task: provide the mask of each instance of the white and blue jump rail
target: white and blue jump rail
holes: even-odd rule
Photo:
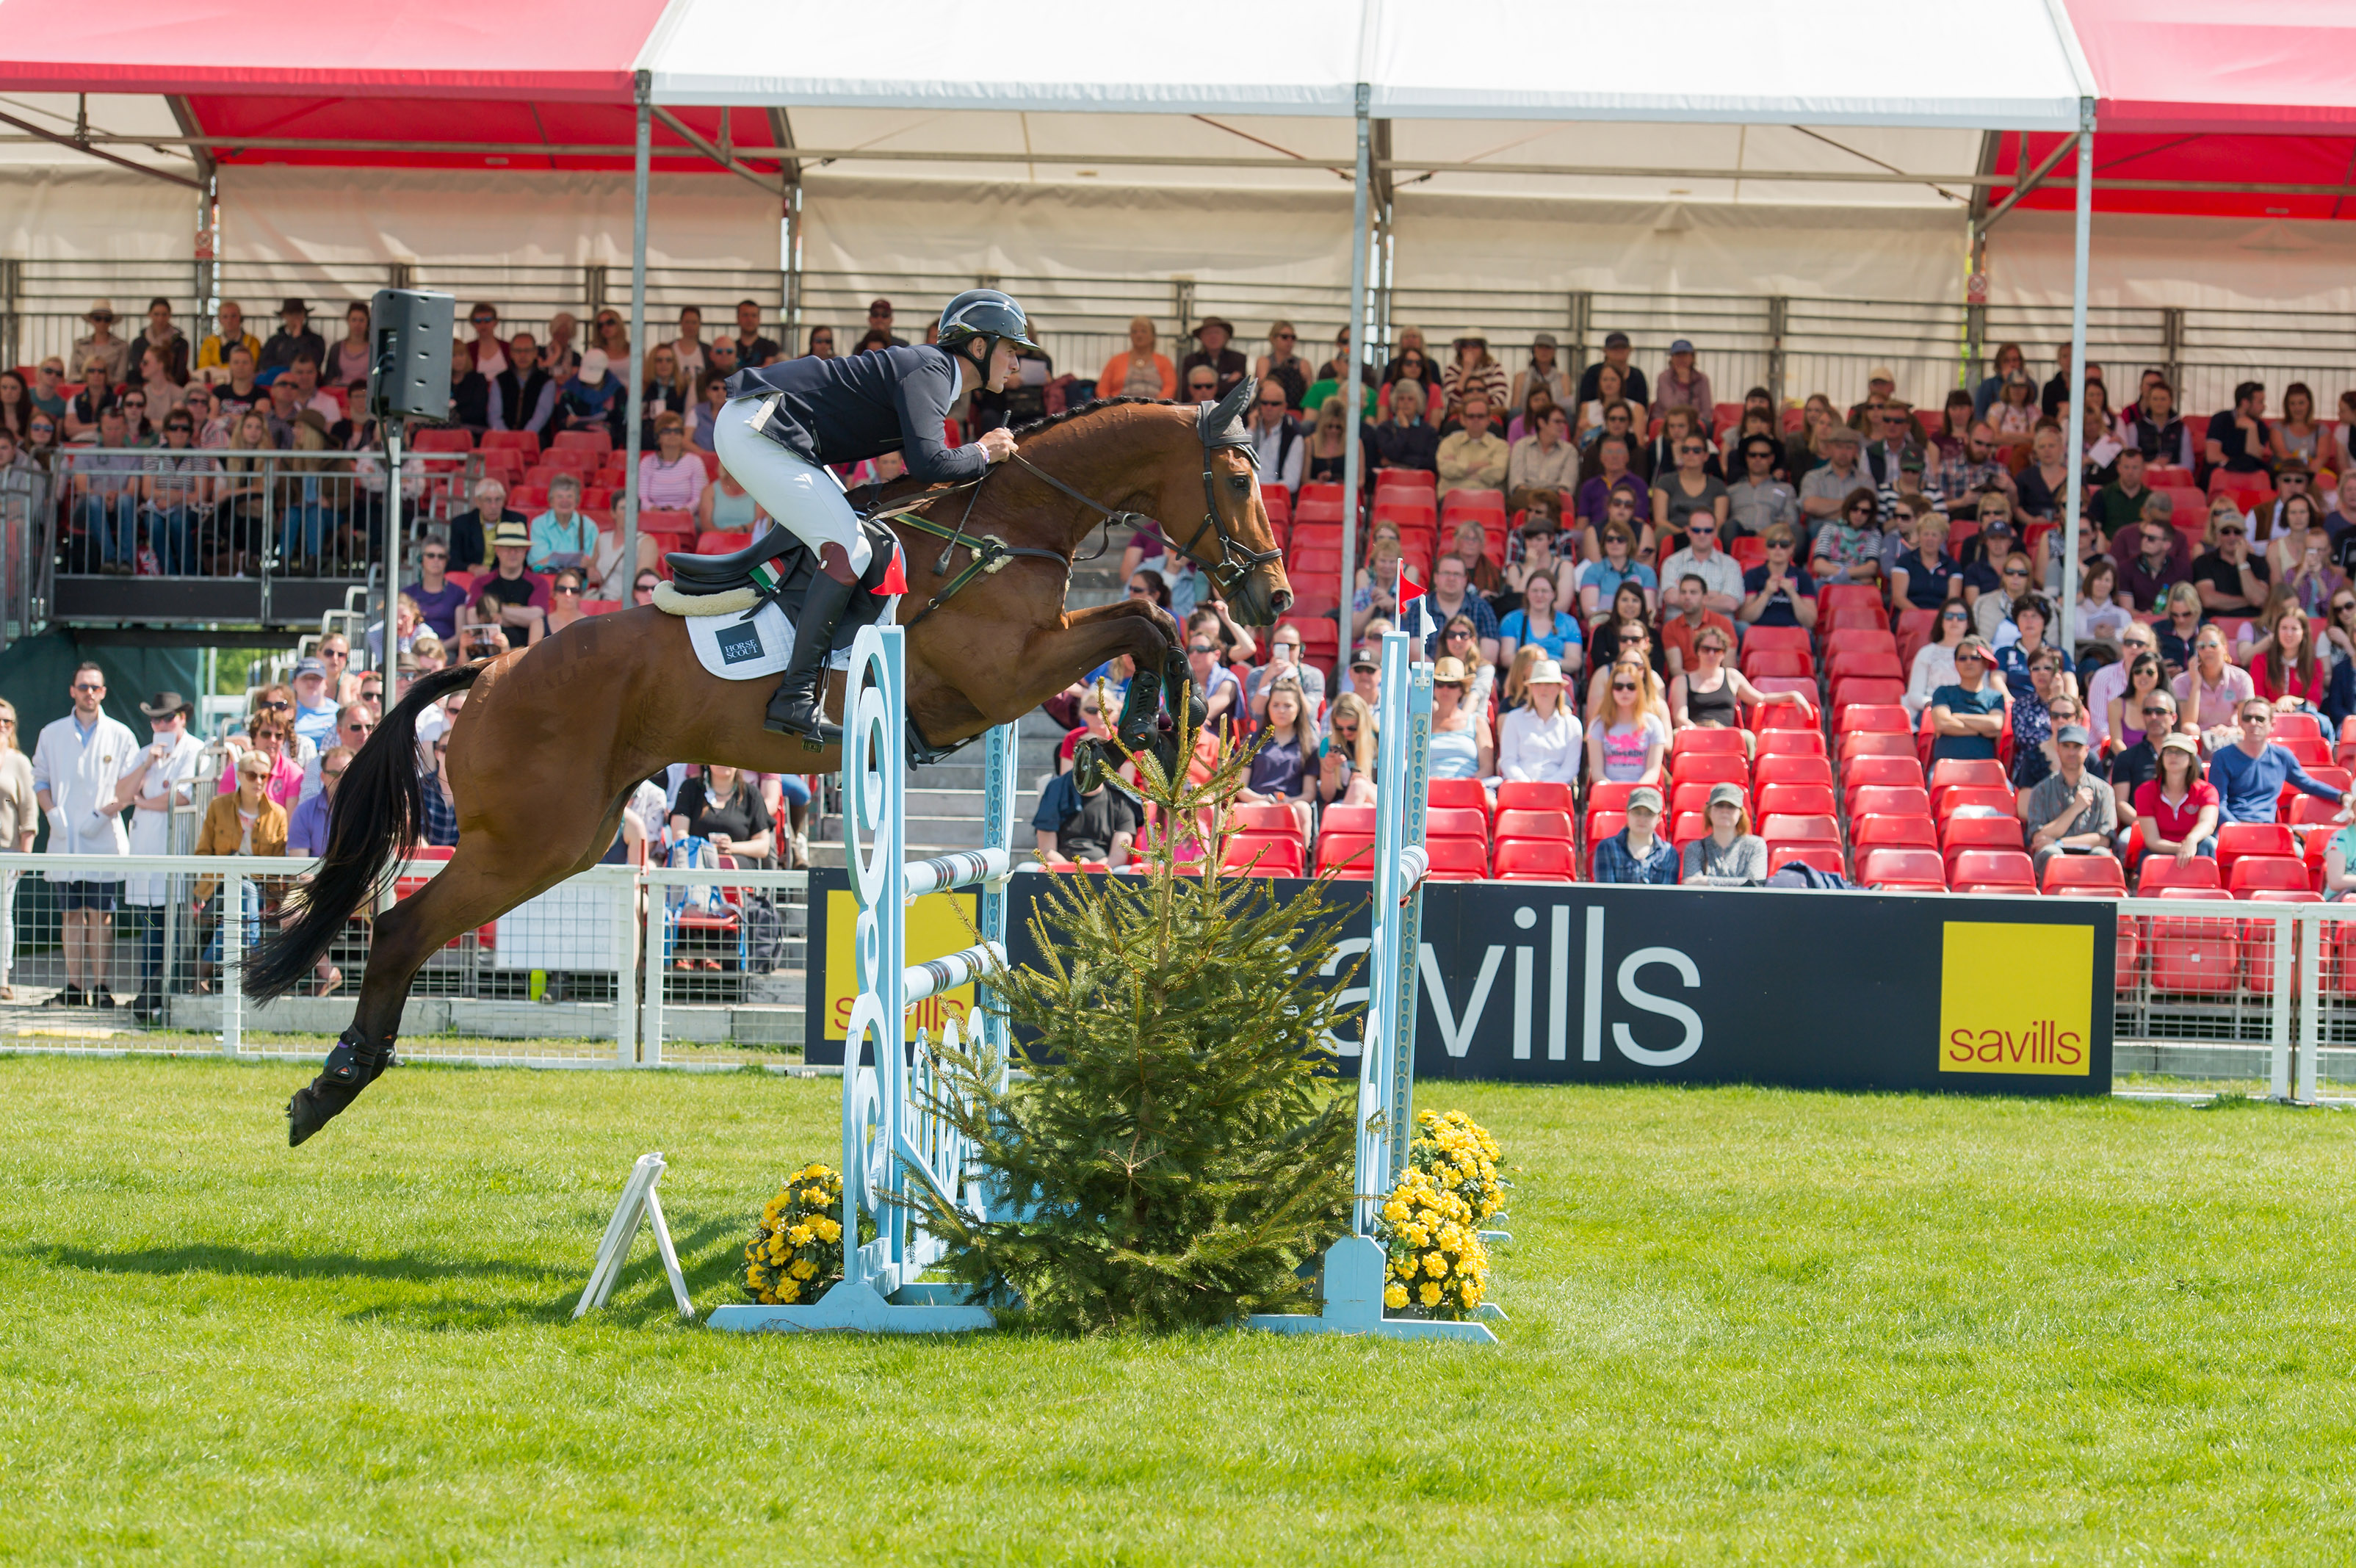
[[[814,1305],[734,1305],[714,1310],[708,1324],[724,1330],[851,1330],[867,1332],[949,1332],[991,1327],[991,1312],[964,1300],[958,1287],[920,1281],[944,1251],[904,1201],[916,1182],[980,1219],[987,1209],[981,1184],[970,1174],[968,1141],[924,1105],[934,1087],[922,1039],[913,1052],[903,1041],[908,1007],[985,977],[1003,959],[1016,784],[1017,726],[995,726],[984,736],[984,848],[913,863],[905,862],[905,633],[900,627],[868,627],[857,633],[845,689],[841,757],[844,838],[857,911],[854,943],[856,992],[844,1042],[841,1162],[846,1274]],[[979,884],[976,946],[912,967],[905,952],[905,906],[926,894]],[[1003,1065],[1010,1058],[1005,1023],[990,1004],[985,987],[967,1028]],[[943,1024],[943,1044],[959,1044],[953,1018]],[[862,1217],[874,1239],[856,1246]]]

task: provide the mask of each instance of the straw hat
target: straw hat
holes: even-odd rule
[[[1564,683],[1564,677],[1559,662],[1550,658],[1541,658],[1534,662],[1525,682],[1528,686],[1545,684],[1560,685]],[[1442,662],[1458,662],[1452,660]]]

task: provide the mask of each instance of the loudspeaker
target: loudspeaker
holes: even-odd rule
[[[451,365],[455,329],[455,297],[449,294],[386,288],[376,293],[370,304],[370,334],[376,351],[369,386],[369,410],[377,418],[412,416],[438,421],[448,419],[451,403]]]

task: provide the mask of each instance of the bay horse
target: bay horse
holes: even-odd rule
[[[388,1063],[415,972],[447,942],[599,862],[614,841],[624,803],[638,783],[674,761],[726,765],[751,771],[813,773],[840,768],[840,749],[763,728],[771,682],[720,680],[701,668],[682,618],[650,606],[582,619],[530,648],[419,678],[352,759],[338,789],[327,848],[315,875],[246,964],[245,993],[261,1001],[288,993],[309,973],[355,911],[371,907],[421,836],[425,813],[414,732],[423,709],[455,692],[471,693],[451,730],[446,762],[461,833],[451,860],[418,891],[378,915],[353,1021],[325,1069],[289,1101],[289,1143],[298,1145],[348,1106]],[[1022,715],[1119,654],[1137,663],[1121,725],[1132,746],[1184,676],[1181,631],[1167,611],[1138,598],[1068,612],[1065,604],[1073,554],[1100,522],[1158,522],[1168,547],[1200,563],[1240,622],[1267,625],[1292,602],[1240,416],[1254,384],[1248,377],[1226,400],[1201,406],[1119,398],[1089,404],[1016,431],[1017,455],[890,524],[903,546],[907,588],[896,619],[908,628],[906,708],[912,737],[935,753]],[[882,492],[884,511],[923,496],[927,487],[905,481]],[[840,715],[844,675],[830,674],[827,706]]]

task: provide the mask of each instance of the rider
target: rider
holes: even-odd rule
[[[944,443],[945,423],[958,399],[978,387],[1001,390],[1015,373],[1017,348],[1035,348],[1021,305],[1002,292],[983,288],[961,292],[941,311],[936,344],[890,347],[838,359],[806,357],[738,372],[728,383],[729,400],[713,422],[714,446],[722,463],[772,518],[815,553],[819,565],[798,621],[791,659],[767,707],[766,728],[832,744],[841,733],[822,717],[822,682],[836,628],[871,561],[872,551],[842,488],[825,465],[851,464],[897,449],[912,479],[937,483],[974,479],[1014,452],[1014,440],[1003,427],[989,430],[973,445],[953,448]]]

